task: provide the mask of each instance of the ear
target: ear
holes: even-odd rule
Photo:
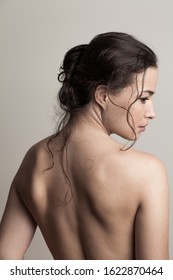
[[[104,86],[101,85],[97,87],[95,91],[95,100],[98,105],[100,105],[103,110],[106,110],[107,108],[108,96],[107,92],[107,88]]]

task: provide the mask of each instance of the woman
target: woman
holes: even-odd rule
[[[145,130],[150,120],[154,119],[153,96],[155,92],[157,80],[157,58],[151,49],[131,36],[123,33],[110,32],[98,35],[87,45],[76,46],[68,51],[65,56],[58,79],[62,84],[59,94],[60,105],[64,112],[56,134],[43,140],[32,147],[26,155],[12,183],[9,196],[0,227],[0,259],[23,259],[26,251],[32,239],[38,225],[54,259],[168,259],[168,188],[165,168],[159,160],[149,154],[136,150],[131,146],[123,145],[109,136],[116,134],[134,143]]]

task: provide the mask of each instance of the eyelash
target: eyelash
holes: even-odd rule
[[[146,103],[147,99],[148,100],[150,99],[147,97],[143,97],[145,98],[140,98],[140,99],[142,103]]]

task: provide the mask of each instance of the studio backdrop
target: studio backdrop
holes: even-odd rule
[[[155,155],[163,161],[167,169],[170,188],[170,248],[171,258],[173,258],[173,198],[173,154],[172,150],[173,90],[172,82],[173,48],[173,34],[172,30],[173,22],[172,12],[173,4],[172,0],[95,0],[29,0],[0,0],[0,135],[0,214],[1,218],[4,209],[11,182],[26,152],[33,144],[54,132],[56,121],[55,115],[56,97],[59,86],[57,79],[57,74],[65,52],[72,47],[78,44],[88,43],[96,34],[111,31],[117,31],[131,34],[151,47],[159,57],[159,80],[156,93],[154,97],[156,118],[150,125],[136,144],[137,148]],[[26,255],[26,259],[48,259],[52,258],[38,229],[36,234]]]

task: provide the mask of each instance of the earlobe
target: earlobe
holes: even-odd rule
[[[99,86],[96,88],[95,95],[95,100],[98,105],[100,105],[103,110],[105,110],[107,107],[108,98],[107,89],[105,86]]]

